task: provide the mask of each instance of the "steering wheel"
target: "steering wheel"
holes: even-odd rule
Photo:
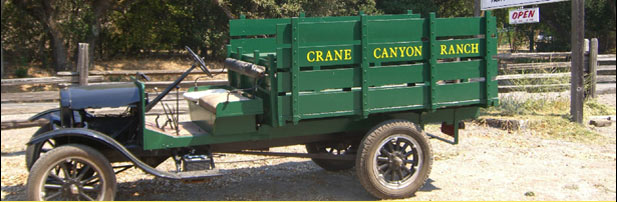
[[[205,64],[205,63],[202,58],[201,58],[195,53],[187,46],[185,46],[185,48],[190,54],[193,58],[199,65],[198,65],[200,69],[204,72],[209,76],[212,77],[212,76],[211,72],[210,72]]]

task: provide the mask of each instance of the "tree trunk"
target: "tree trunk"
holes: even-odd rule
[[[616,19],[617,15],[616,14],[616,2],[613,0],[608,0],[608,1],[610,5],[611,9],[610,9],[613,15],[613,18],[611,19]]]
[[[64,43],[65,40],[64,35],[58,28],[56,22],[51,19],[47,24],[47,32],[49,33],[52,50],[54,67],[56,71],[66,71],[70,70],[69,67],[69,63],[67,59],[68,52]]]
[[[0,40],[0,69],[1,67],[0,74],[0,78],[4,78],[4,63],[3,52],[3,44]],[[4,5],[5,4],[5,0],[2,0],[1,3],[0,7],[0,11],[4,12],[3,11]]]
[[[535,51],[534,46],[535,48],[535,35],[533,29],[532,30],[528,32],[529,46],[529,52],[533,52]]]
[[[89,23],[90,31],[87,36],[86,42],[89,43],[89,57],[91,62],[95,60],[94,54],[99,45],[98,41],[100,37],[101,28],[101,24],[102,19],[110,8],[111,4],[108,0],[95,0],[91,2],[91,6],[93,10],[94,17],[92,19]]]

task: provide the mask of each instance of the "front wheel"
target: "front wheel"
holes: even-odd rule
[[[423,186],[429,175],[432,163],[432,154],[430,146],[424,134],[411,122],[403,120],[393,120],[382,123],[370,131],[361,142],[356,161],[357,174],[363,187],[374,196],[378,198],[385,199],[406,198],[411,196]]]
[[[32,167],[27,184],[27,200],[35,201],[46,200],[62,200],[67,201],[90,200],[103,200],[108,201],[113,200],[116,192],[116,179],[114,171],[109,162],[101,153],[90,147],[82,145],[66,145],[55,148],[39,158]]]

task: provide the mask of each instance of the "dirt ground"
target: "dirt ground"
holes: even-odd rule
[[[469,122],[466,129],[461,131],[461,143],[453,146],[435,139],[431,140],[435,160],[431,174],[423,189],[407,200],[612,200],[616,200],[616,148],[615,123],[605,128],[589,128],[598,132],[601,136],[591,141],[568,141],[557,138],[538,136],[532,130],[506,131]],[[375,200],[359,183],[354,170],[339,172],[328,172],[318,167],[308,159],[236,155],[226,154],[215,158],[217,167],[223,170],[227,175],[214,178],[207,182],[188,184],[176,181],[155,178],[133,168],[118,175],[118,187],[117,200]],[[24,200],[27,173],[24,162],[25,143],[37,128],[1,130],[1,162],[2,200]],[[272,151],[305,152],[304,146],[275,147]],[[601,99],[608,103],[615,107],[615,93]],[[173,161],[169,160],[158,168],[173,170]],[[429,133],[437,133],[437,126],[432,126],[427,128]]]

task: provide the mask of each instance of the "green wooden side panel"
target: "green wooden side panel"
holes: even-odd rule
[[[360,75],[360,68],[343,68],[339,69],[323,70],[301,71],[299,74],[299,91],[319,91],[329,89],[337,89],[359,87],[361,86]],[[378,86],[402,84],[413,83],[419,83],[424,82],[425,74],[425,64],[415,64],[413,65],[406,65],[388,66],[372,67],[368,69],[368,74],[372,76],[371,78],[367,80],[369,86]],[[279,92],[291,92],[291,80],[289,72],[279,72],[280,77],[278,86],[282,87]],[[468,78],[476,78],[474,77],[465,77]]]
[[[482,97],[484,93],[482,86],[483,82],[469,82],[467,83],[462,83],[439,85],[436,86],[436,97],[435,102],[440,104],[445,103],[463,101],[477,100],[479,102]]]
[[[276,38],[256,38],[252,39],[234,39],[230,40],[230,44],[234,47],[242,47],[244,52],[249,53],[253,53],[253,51],[258,50],[265,53],[270,52],[274,52],[276,49]]]
[[[320,93],[300,94],[298,101],[299,102],[298,115],[303,118],[320,118],[351,115],[357,112],[355,110],[360,108],[360,91],[349,91],[345,92],[341,92]],[[280,97],[279,101],[285,106],[290,106],[291,100],[291,96],[278,96]],[[283,117],[291,118],[291,108],[283,107]]]
[[[299,23],[299,32],[301,33],[299,37],[299,42],[302,46],[321,45],[329,45],[334,44],[349,43],[361,39],[359,32],[360,30],[359,22],[357,20],[353,21],[345,21],[323,22],[307,22]]]
[[[425,74],[426,69],[424,64],[417,64],[413,65],[405,65],[391,66],[373,67],[369,68],[368,74],[372,76],[370,78],[367,83],[371,86],[378,86],[399,84],[412,83],[417,83],[424,82],[425,78]]]
[[[267,35],[276,34],[276,28],[277,24],[281,24],[290,23],[290,19],[268,19],[252,20],[242,19],[234,20],[230,20],[230,36],[244,36],[263,35]]]
[[[414,14],[371,16],[364,15],[337,17],[304,17],[270,20],[266,19],[234,20],[230,21],[230,35],[237,37],[230,42],[228,54],[249,62],[254,62],[252,55],[259,55],[258,64],[267,66],[270,77],[264,89],[264,116],[278,127],[288,124],[296,124],[305,119],[347,116],[359,116],[366,119],[369,114],[413,110],[423,110],[433,112],[444,107],[476,105],[486,106],[495,105],[497,100],[496,61],[492,58],[496,51],[496,20],[487,11],[488,17],[456,18],[437,18],[431,13],[426,19]],[[250,87],[253,81],[230,72],[230,81],[234,87]],[[269,54],[273,54],[270,60],[265,59]],[[270,38],[255,38],[255,36],[264,36]]]
[[[452,62],[442,63],[438,63],[435,68],[435,80],[453,80],[473,78],[477,78],[484,77],[482,70],[484,69],[483,61],[479,60],[474,60],[470,61]]]
[[[325,70],[303,71],[299,72],[299,91],[319,91],[327,89],[335,89],[348,88],[355,87],[360,85],[360,80],[358,76],[360,73],[359,69],[355,68],[344,68],[340,69]],[[291,81],[290,74],[287,72],[280,73],[279,86],[282,87],[279,92],[291,92]]]
[[[422,28],[426,26],[426,19],[394,19],[372,20],[371,21],[369,17],[368,25],[369,43],[399,42],[406,41],[421,41],[422,37],[427,35],[426,29]]]
[[[437,37],[450,36],[450,37],[455,36],[467,36],[484,34],[483,29],[484,27],[481,22],[482,18],[473,17],[475,18],[437,18],[435,23],[439,25],[448,25],[446,26],[437,26],[436,33]]]
[[[424,86],[417,86],[415,87],[392,88],[372,89],[369,92],[369,101],[370,111],[374,113],[383,112],[396,111],[416,109],[421,109],[426,102],[425,91],[428,89]]]

